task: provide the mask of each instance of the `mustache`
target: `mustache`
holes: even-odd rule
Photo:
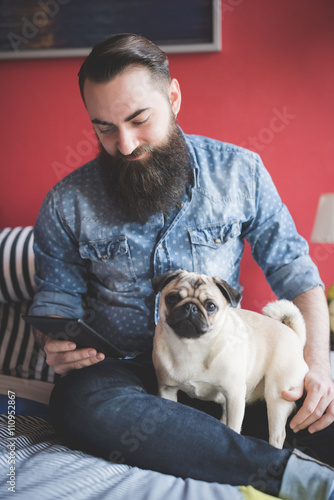
[[[145,153],[154,151],[154,147],[153,147],[149,145],[144,145],[137,147],[133,152],[127,155],[123,155],[118,149],[115,156],[115,158],[119,159],[123,159],[134,158],[138,157]]]

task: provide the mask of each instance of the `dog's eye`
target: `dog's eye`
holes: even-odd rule
[[[180,298],[179,294],[177,293],[171,293],[167,295],[165,301],[166,301],[166,305],[171,308],[173,307],[179,302]]]
[[[205,308],[208,313],[214,313],[216,311],[217,307],[215,303],[211,301],[207,301],[205,305]]]

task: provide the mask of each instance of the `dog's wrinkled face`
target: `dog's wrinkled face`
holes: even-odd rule
[[[161,299],[161,307],[160,311],[164,314],[162,320],[166,322],[179,337],[186,338],[197,338],[208,332],[215,323],[218,316],[225,310],[230,302],[235,307],[240,299],[240,294],[224,281],[218,278],[212,278],[205,275],[200,275],[183,271],[175,271],[155,278],[152,282],[155,293],[162,292]]]

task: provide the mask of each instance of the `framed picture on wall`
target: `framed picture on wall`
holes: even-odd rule
[[[86,56],[95,43],[112,34],[125,32],[141,34],[156,43],[167,53],[215,51],[221,50],[221,9],[220,0],[17,0],[0,0],[0,59],[66,57]]]

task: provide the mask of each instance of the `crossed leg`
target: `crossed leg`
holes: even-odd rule
[[[258,439],[239,435],[220,422],[217,418],[189,406],[157,397],[157,385],[152,363],[133,360],[106,360],[93,366],[72,372],[57,383],[53,392],[50,403],[50,413],[56,429],[70,445],[109,460],[123,463],[180,477],[233,485],[251,485],[262,489],[269,494],[278,495],[285,466],[291,454],[291,450],[279,450]]]

